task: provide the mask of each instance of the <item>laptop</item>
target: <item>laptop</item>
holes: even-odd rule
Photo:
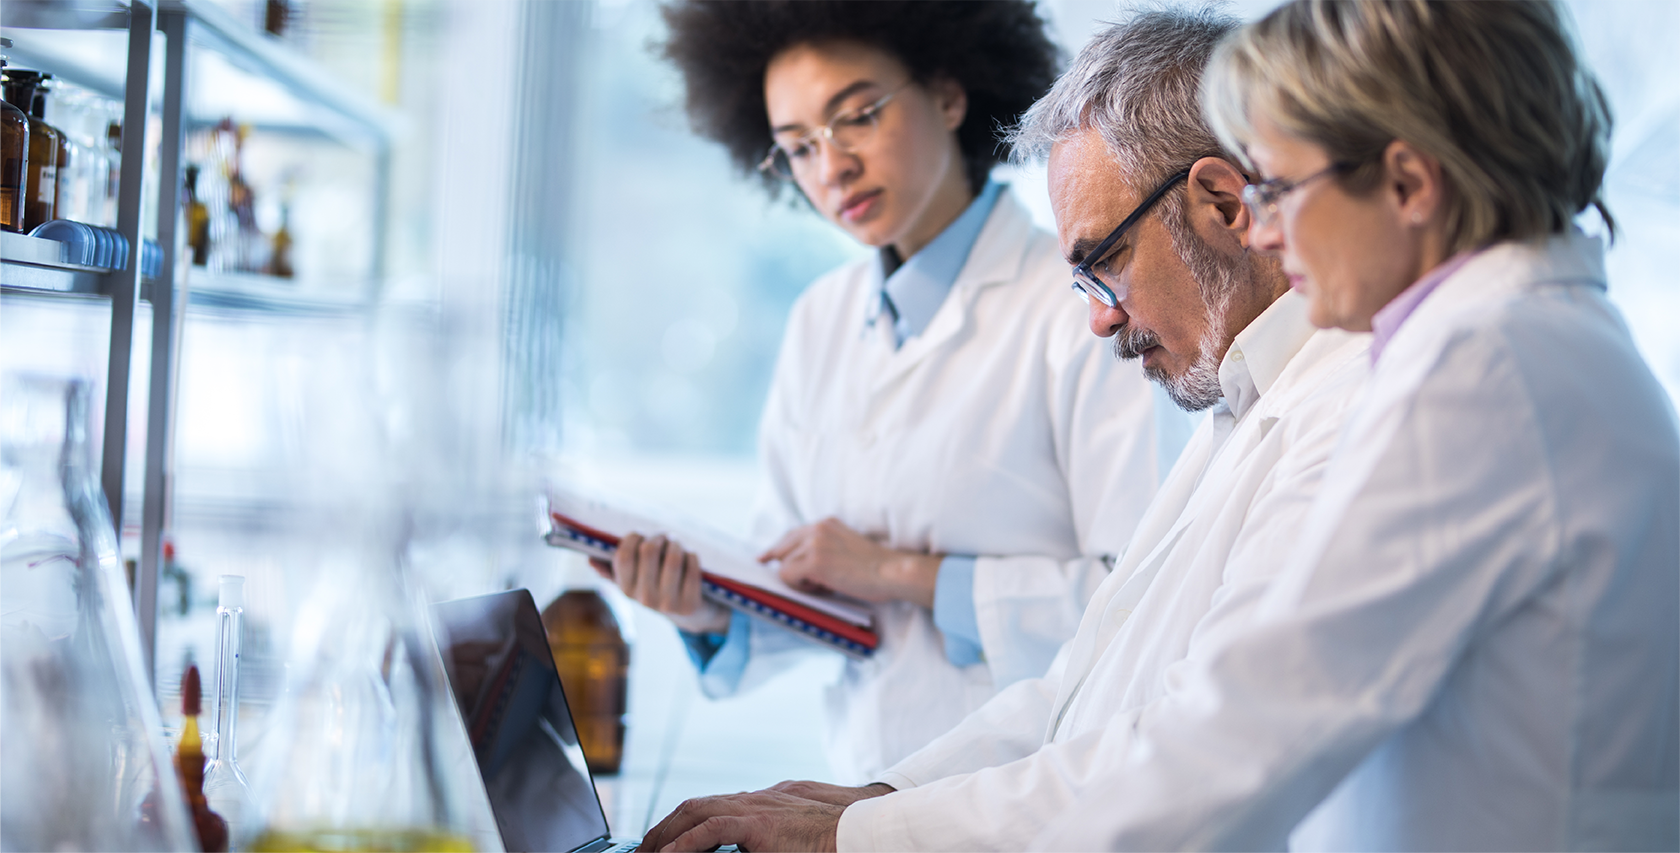
[[[613,838],[575,729],[538,609],[527,589],[503,592],[433,604],[435,634],[503,843],[508,851],[567,851],[571,853],[617,853],[634,849],[640,841]]]

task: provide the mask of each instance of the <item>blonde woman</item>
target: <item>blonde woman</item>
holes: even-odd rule
[[[1247,189],[1254,243],[1276,253],[1318,325],[1373,332],[1371,388],[1349,423],[1296,549],[1248,628],[1198,652],[1169,696],[1111,739],[1109,769],[1039,842],[1054,849],[1260,847],[1287,843],[1298,849],[1675,849],[1680,842],[1680,447],[1673,410],[1606,296],[1603,240],[1578,230],[1575,218],[1600,201],[1610,122],[1600,89],[1576,56],[1558,8],[1549,2],[1309,2],[1286,4],[1224,44],[1203,81],[1203,106],[1228,148],[1245,153],[1262,180]]]

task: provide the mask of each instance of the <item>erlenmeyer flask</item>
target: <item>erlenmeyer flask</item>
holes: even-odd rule
[[[139,636],[119,556],[116,534],[88,460],[88,386],[82,381],[8,373],[0,383],[0,625],[0,850],[189,850],[195,848],[182,792],[173,770],[159,714],[141,660]]]
[[[242,848],[252,850],[472,850],[472,832],[461,777],[443,758],[442,741],[458,723],[434,642],[402,576],[396,549],[370,548],[335,556],[321,563],[315,590],[300,609],[291,664],[295,679],[280,702],[271,735],[280,739],[270,754],[284,759],[264,761],[254,787],[265,828]]]

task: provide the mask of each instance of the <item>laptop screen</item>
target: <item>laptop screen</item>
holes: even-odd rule
[[[434,604],[437,639],[504,845],[509,851],[531,850],[572,851],[608,836],[608,827],[579,743],[538,610],[528,590],[516,590]]]

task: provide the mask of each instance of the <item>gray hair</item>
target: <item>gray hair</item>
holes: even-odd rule
[[[1202,72],[1220,39],[1240,26],[1240,21],[1210,5],[1189,9],[1156,8],[1138,11],[1095,35],[1046,95],[1034,104],[1007,133],[1015,162],[1043,161],[1054,144],[1088,128],[1098,130],[1128,180],[1141,189],[1155,184],[1204,156],[1230,158],[1203,119],[1198,95]]]

